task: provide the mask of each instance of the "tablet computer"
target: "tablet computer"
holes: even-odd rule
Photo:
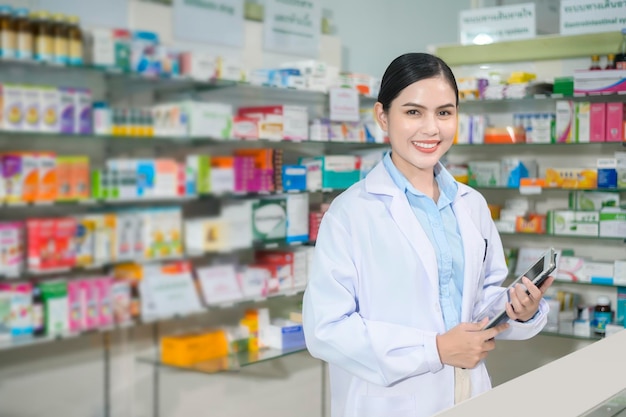
[[[509,292],[515,285],[522,282],[523,275],[531,280],[535,286],[540,287],[556,268],[556,253],[554,248],[550,248],[532,265],[528,269],[526,272],[516,278],[506,289],[502,294],[497,297],[478,314],[475,320],[477,323],[489,316],[490,321],[484,326],[482,330],[488,329],[497,325],[507,319],[508,316],[504,307],[506,303],[510,301],[510,297]]]

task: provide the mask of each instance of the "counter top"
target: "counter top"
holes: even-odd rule
[[[626,330],[617,333],[498,386],[489,391],[436,415],[438,417],[465,417],[470,416],[493,417],[527,417],[531,415],[544,416],[576,417],[584,414],[609,398],[626,388]]]

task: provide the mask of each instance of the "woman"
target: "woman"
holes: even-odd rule
[[[439,161],[452,145],[457,126],[458,90],[453,73],[442,60],[429,54],[411,53],[396,58],[386,70],[374,110],[378,123],[390,138],[391,150],[366,178],[337,197],[324,217],[319,231],[312,273],[304,298],[303,315],[306,343],[311,354],[329,363],[332,417],[416,417],[429,416],[490,388],[490,381],[483,361],[495,345],[494,339],[527,339],[537,334],[545,325],[548,308],[541,296],[553,282],[550,277],[540,289],[524,278],[529,294],[520,286],[512,290],[506,308],[510,321],[487,330],[481,330],[488,320],[478,323],[472,322],[481,308],[505,289],[500,286],[507,274],[502,244],[484,199],[477,191],[455,181]]]

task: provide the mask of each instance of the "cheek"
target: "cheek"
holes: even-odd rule
[[[450,137],[451,139],[456,133],[458,124],[457,123],[456,119],[451,121],[447,121],[442,125],[440,129],[442,133],[445,137],[446,138]]]

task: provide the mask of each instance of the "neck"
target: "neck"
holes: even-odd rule
[[[423,193],[432,199],[437,203],[439,196],[439,189],[438,184],[434,176],[434,172],[431,171],[430,173],[424,173],[424,175],[414,176],[411,178],[409,180],[412,186],[417,190]]]

